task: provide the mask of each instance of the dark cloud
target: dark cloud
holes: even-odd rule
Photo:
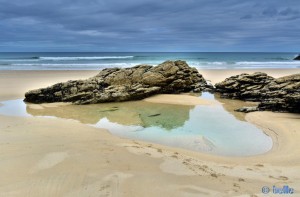
[[[258,50],[267,51],[296,50],[300,43],[298,36],[299,28],[296,24],[300,23],[300,2],[291,0],[282,1],[278,0],[270,0],[262,1],[254,0],[250,1],[230,0],[225,1],[217,0],[174,0],[170,1],[152,0],[91,0],[87,1],[73,0],[10,0],[0,0],[0,18],[1,22],[0,51],[75,51],[79,50],[86,51],[241,51],[254,51]]]
[[[281,15],[286,16],[295,15],[299,15],[299,11],[291,8],[286,8],[282,10],[278,13]]]
[[[277,15],[278,13],[277,9],[272,7],[267,7],[269,8],[264,9],[262,13],[264,16],[273,17]]]
[[[251,19],[253,16],[250,14],[249,14],[242,16],[241,19]]]

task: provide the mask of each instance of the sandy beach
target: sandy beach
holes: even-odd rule
[[[263,130],[273,141],[273,146],[271,151],[261,155],[245,157],[229,157],[213,155],[134,140],[120,138],[111,134],[107,130],[94,128],[74,120],[67,120],[36,117],[18,117],[0,116],[0,196],[37,196],[126,196],[130,197],[151,196],[267,196],[260,191],[264,185],[272,188],[273,185],[280,187],[287,185],[295,190],[294,196],[299,196],[300,186],[300,144],[300,115],[287,113],[255,112],[247,114],[244,118]],[[99,71],[0,71],[0,101],[22,98],[27,90],[48,86],[58,82],[76,79],[84,79],[95,75]],[[300,69],[265,69],[263,70],[199,70],[204,77],[214,83],[219,82],[230,76],[242,73],[265,72],[274,77],[278,77],[296,73],[300,73]],[[208,105],[213,104],[206,100],[200,100],[188,95],[159,95],[144,100],[149,102],[188,105]]]

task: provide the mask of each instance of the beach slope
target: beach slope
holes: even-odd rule
[[[16,117],[0,116],[0,196],[126,196],[239,196],[244,195],[251,196],[265,196],[260,189],[264,186],[273,187],[273,185],[280,187],[286,185],[300,191],[300,151],[299,143],[300,137],[300,116],[296,114],[264,112],[254,112],[246,115],[246,120],[263,129],[266,134],[273,138],[274,145],[271,151],[262,155],[247,157],[226,157],[211,155],[139,141],[120,138],[112,135],[105,130],[94,128],[72,120],[53,119],[37,117]],[[11,99],[23,98],[24,92],[30,89],[51,85],[57,82],[80,78],[87,78],[97,73],[97,71],[5,71],[0,73],[0,101]],[[162,95],[160,101],[159,96],[150,99],[148,101],[166,103],[170,99],[175,99],[175,97]],[[188,96],[176,95],[176,99],[180,99],[180,104],[195,102]],[[300,71],[288,70],[281,74],[292,74]],[[217,81],[223,80],[227,76],[219,74]],[[271,75],[279,72],[270,70],[268,74]],[[208,71],[212,76],[214,71]]]

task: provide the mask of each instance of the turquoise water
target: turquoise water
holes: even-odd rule
[[[202,69],[223,69],[274,68],[300,68],[300,61],[294,61],[293,59],[298,53],[220,53],[191,52],[181,53],[139,53],[135,52],[117,53],[103,53],[105,52],[83,53],[68,53],[64,52],[58,53],[31,53],[0,53],[0,70],[90,70],[107,68],[112,67],[130,67],[139,64],[147,64],[156,65],[167,60],[177,60],[179,59],[187,61],[190,65]]]
[[[69,119],[73,119],[88,125],[99,128],[104,128],[113,134],[126,138],[135,139],[176,147],[213,154],[229,156],[248,156],[262,154],[268,151],[272,148],[272,139],[254,125],[237,118],[232,112],[226,110],[225,106],[220,103],[216,105],[206,106],[201,105],[195,106],[187,106],[164,104],[158,104],[141,101],[87,105],[78,105],[54,106],[26,104],[21,100],[2,101],[3,106],[0,106],[0,114],[14,116],[36,116]],[[215,99],[214,95],[206,93],[202,97],[209,99]]]

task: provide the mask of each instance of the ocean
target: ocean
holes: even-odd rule
[[[297,53],[265,53],[223,52],[163,52],[29,52],[25,53],[19,52],[18,53],[13,52],[9,53],[0,53],[0,70],[94,70],[113,67],[131,67],[140,64],[145,64],[156,65],[167,60],[185,60],[191,66],[201,69],[248,69],[271,68],[300,68],[300,61],[294,61],[293,58],[297,56]]]

